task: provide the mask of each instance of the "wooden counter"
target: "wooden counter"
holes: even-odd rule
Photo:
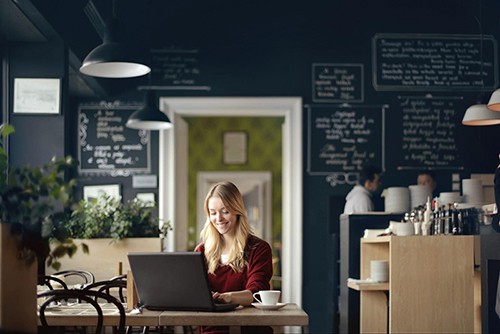
[[[370,278],[370,260],[389,260],[389,284],[350,284],[350,288],[360,291],[361,298],[360,317],[360,331],[364,333],[374,332],[407,333],[422,333],[426,332],[441,333],[471,333],[478,330],[478,319],[474,316],[478,309],[475,305],[475,282],[474,261],[475,236],[412,236],[400,237],[392,236],[361,240],[361,279]]]

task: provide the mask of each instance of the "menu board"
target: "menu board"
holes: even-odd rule
[[[357,174],[366,164],[373,164],[384,168],[384,106],[341,106],[308,106],[308,127],[307,170],[310,175],[330,175],[334,173],[341,173],[345,177],[344,173],[352,173]]]
[[[457,111],[463,109],[461,97],[440,97],[424,96],[420,97],[410,96],[408,97],[400,97],[399,107],[402,113],[401,142],[400,151],[402,155],[398,169],[419,169],[423,168],[442,169],[462,169],[461,161],[463,161],[459,147],[457,119],[462,119]]]
[[[498,84],[497,48],[496,41],[493,36],[465,35],[406,34],[378,34],[373,37],[372,44],[373,85],[376,90],[393,90],[397,91],[406,90],[435,91],[468,90],[494,90]]]
[[[314,63],[312,66],[312,72],[313,102],[325,102],[329,103],[342,102],[363,102],[364,99],[363,64],[336,64]]]
[[[201,68],[199,58],[199,50],[176,47],[164,47],[150,50],[152,71],[151,74],[151,83],[159,89],[182,90],[211,90],[210,86],[201,85]]]
[[[126,176],[132,174],[150,172],[150,131],[130,129],[125,126],[129,116],[136,110],[142,106],[138,105],[124,105],[118,102],[103,102],[93,105],[79,105],[79,139],[78,144],[79,174],[109,174],[113,176]]]

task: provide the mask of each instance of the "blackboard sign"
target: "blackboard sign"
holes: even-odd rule
[[[425,168],[438,169],[463,169],[461,162],[463,158],[460,153],[459,142],[457,136],[459,123],[456,121],[461,119],[461,114],[458,110],[464,109],[461,97],[401,96],[399,107],[402,117],[401,135],[402,139],[400,148],[396,148],[396,152],[400,150],[402,155],[401,164],[397,169],[421,169]]]
[[[307,151],[308,157],[307,170],[310,175],[331,175],[338,172],[337,180],[340,185],[341,179],[354,182],[357,180],[357,173],[367,164],[377,165],[384,169],[384,120],[385,106],[341,106],[308,106],[308,146]]]
[[[492,90],[496,88],[498,84],[497,48],[496,41],[493,36],[463,35],[405,34],[378,34],[373,37],[372,44],[373,85],[376,90],[395,90],[444,91],[459,90],[476,91],[485,89]]]
[[[79,105],[79,143],[78,158],[80,162],[79,170],[80,174],[109,174],[113,176],[125,176],[138,173],[150,173],[150,131],[130,129],[125,126],[128,117],[142,105],[125,105],[118,102],[102,102],[94,105]]]
[[[208,91],[212,89],[208,86],[200,84],[200,77],[201,71],[199,59],[199,49],[190,49],[175,47],[164,47],[166,48],[150,49],[151,59],[151,83],[156,89],[175,90],[203,90]]]
[[[312,66],[312,72],[313,102],[320,102],[334,103],[345,102],[363,102],[364,98],[364,94],[363,89],[364,85],[363,76],[363,64],[334,64],[314,63]]]

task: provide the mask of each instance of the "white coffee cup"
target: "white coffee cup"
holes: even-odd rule
[[[408,222],[404,222],[406,223],[399,223],[395,224],[395,229],[394,233],[398,236],[410,236],[415,234],[415,228],[413,224]]]
[[[377,282],[388,282],[389,280],[389,262],[385,260],[373,260],[371,261],[370,262],[370,277],[372,281]]]
[[[253,296],[258,302],[264,305],[275,305],[277,304],[280,297],[280,295],[281,291],[277,290],[261,290],[261,291],[254,293]]]

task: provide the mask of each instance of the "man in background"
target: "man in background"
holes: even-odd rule
[[[370,165],[365,167],[361,170],[358,184],[346,195],[346,203],[344,209],[344,213],[368,212],[373,211],[375,207],[371,196],[378,190],[381,184],[381,169],[375,166]]]
[[[435,196],[436,186],[437,188],[436,176],[434,172],[435,171],[428,170],[424,170],[419,173],[417,177],[417,184],[419,185],[423,185],[428,186],[431,190],[433,196]]]

